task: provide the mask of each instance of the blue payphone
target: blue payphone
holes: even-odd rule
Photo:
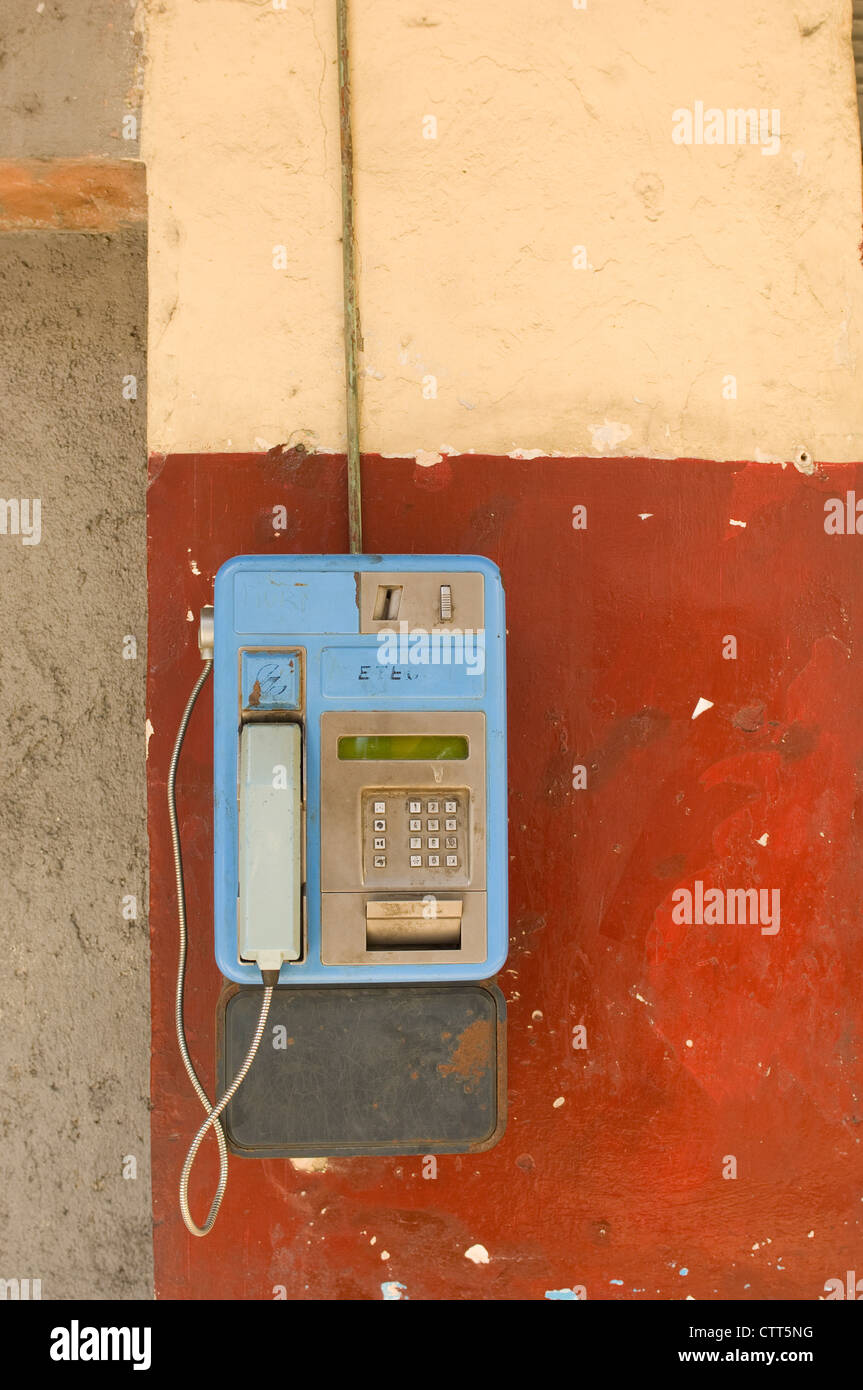
[[[220,1117],[250,1068],[264,1030],[274,987],[281,986],[411,985],[489,980],[503,965],[508,950],[504,593],[498,568],[482,556],[249,556],[227,560],[216,574],[213,608],[202,613],[200,643],[206,666],[186,709],[169,778],[172,828],[180,864],[172,782],[185,726],[211,663],[214,671],[214,950],[221,974],[238,985],[264,985],[259,1021],[244,1061],[218,1105],[209,1106],[180,1037],[186,1068],[208,1114],[188,1154],[181,1182],[181,1204],[188,1229],[203,1235],[212,1227],[227,1177],[227,1159]],[[188,1176],[198,1148],[210,1126],[216,1133],[221,1159],[220,1187],[203,1228],[188,1212]],[[182,970],[185,964],[185,918],[181,902],[181,975],[178,990],[178,1034],[182,1033]]]

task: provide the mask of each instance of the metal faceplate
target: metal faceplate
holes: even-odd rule
[[[504,597],[498,568],[482,557],[239,556],[222,565],[215,580],[214,738],[214,890],[216,959],[223,974],[238,983],[260,983],[258,966],[239,957],[238,902],[255,905],[256,895],[241,877],[261,861],[240,844],[240,825],[254,825],[254,817],[241,816],[241,746],[264,744],[267,727],[277,722],[299,727],[302,735],[300,785],[293,794],[304,823],[286,849],[293,857],[300,842],[301,957],[281,967],[281,983],[410,982],[487,979],[502,967],[507,951],[507,866]],[[242,922],[246,956],[256,939],[254,911],[245,906]],[[286,876],[278,871],[269,880],[280,885]]]

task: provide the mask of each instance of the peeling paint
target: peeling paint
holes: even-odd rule
[[[409,1296],[405,1285],[397,1281],[387,1281],[380,1284],[383,1301],[392,1301],[409,1300]]]
[[[289,1160],[295,1171],[307,1173],[323,1173],[327,1171],[328,1165],[328,1157],[303,1157],[301,1158],[292,1158]]]
[[[465,1258],[471,1261],[475,1264],[489,1264],[490,1258],[488,1251],[482,1244],[474,1244],[464,1252]]]

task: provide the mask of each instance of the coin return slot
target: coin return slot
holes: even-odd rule
[[[373,620],[377,622],[394,620],[398,617],[403,589],[402,586],[391,586],[379,585],[373,612]]]
[[[371,901],[366,903],[366,950],[371,951],[401,951],[413,949],[459,950],[461,945],[462,901],[433,901],[411,900],[407,901]]]

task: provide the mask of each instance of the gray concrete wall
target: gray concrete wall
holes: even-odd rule
[[[141,90],[141,34],[136,25],[136,0],[16,0],[0,0],[0,157],[77,157],[92,154],[121,158],[137,157],[138,143],[123,136],[123,117],[139,109]]]
[[[43,1299],[152,1297],[149,1147],[149,1002],[145,800],[145,395],[146,253],[143,227],[107,233],[7,230],[0,240],[0,498],[41,500],[40,543],[0,532],[0,971],[0,1279],[41,1279]],[[135,148],[121,138],[121,118],[135,89],[136,52],[126,0],[47,0],[40,14],[35,0],[4,0],[0,9],[0,162],[14,156],[131,155]],[[137,400],[123,399],[123,377],[137,377]],[[137,659],[124,659],[125,636],[137,638]],[[123,899],[137,899],[137,916],[124,916]]]

